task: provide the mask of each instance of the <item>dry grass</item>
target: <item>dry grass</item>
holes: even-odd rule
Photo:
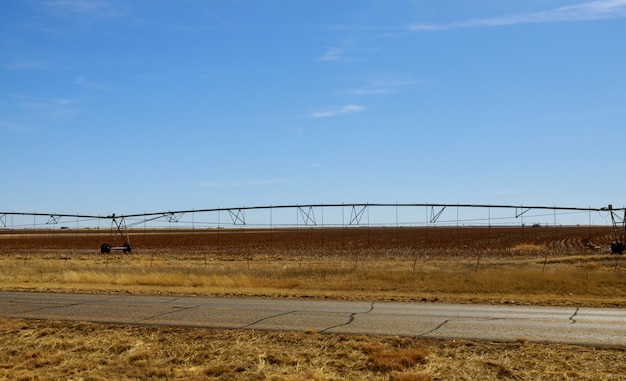
[[[103,325],[89,323],[47,322],[0,319],[0,379],[21,380],[152,380],[156,379],[179,380],[379,380],[412,381],[453,380],[626,380],[626,350],[622,348],[601,348],[527,343],[523,340],[513,343],[488,343],[468,341],[421,340],[416,338],[328,335],[305,332],[269,332],[145,326]]]
[[[36,290],[109,293],[114,292],[213,295],[226,295],[312,297],[370,300],[386,300],[509,303],[548,305],[609,306],[626,307],[626,278],[623,271],[614,271],[614,256],[592,255],[554,258],[546,263],[540,258],[473,261],[463,260],[446,261],[438,260],[411,261],[391,259],[385,261],[373,260],[340,260],[324,261],[308,259],[292,260],[238,260],[205,262],[196,260],[134,255],[130,257],[113,257],[106,259],[94,256],[76,256],[71,259],[46,258],[0,258],[0,289]]]
[[[129,255],[103,255],[83,247],[98,247],[104,240],[102,233],[44,234],[33,232],[0,234],[0,290],[38,290],[101,293],[117,293],[272,296],[335,298],[369,300],[432,301],[626,307],[626,275],[620,258],[594,249],[586,243],[606,240],[606,229],[571,228],[563,229],[470,229],[392,230],[388,229],[320,230],[281,232],[216,232],[145,232],[132,238],[144,248]],[[602,348],[530,343],[521,337],[516,343],[423,340],[414,338],[326,335],[309,332],[266,332],[165,327],[100,325],[87,323],[29,321],[0,319],[0,380],[155,380],[382,380],[403,381],[464,380],[626,380],[626,348]]]

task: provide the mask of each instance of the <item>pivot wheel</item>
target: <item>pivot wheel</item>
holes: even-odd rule
[[[626,245],[620,241],[616,241],[618,242],[612,242],[611,247],[611,253],[614,254],[623,254],[624,250],[626,249]]]

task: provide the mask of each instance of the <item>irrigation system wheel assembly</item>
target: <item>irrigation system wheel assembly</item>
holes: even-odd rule
[[[132,251],[130,244],[127,243],[121,246],[110,246],[109,244],[105,243],[103,245],[102,243],[100,250],[102,254],[108,254],[113,250],[119,250],[123,251],[124,254],[130,254]]]
[[[100,248],[101,254],[109,254],[112,250],[117,251],[121,251],[125,254],[130,254],[132,250],[129,237],[126,231],[127,228],[124,217],[117,218],[115,214],[112,214],[110,217],[112,222],[111,226],[112,234],[111,244],[107,243],[103,243]],[[123,240],[123,244],[115,245],[115,242],[118,236]]]

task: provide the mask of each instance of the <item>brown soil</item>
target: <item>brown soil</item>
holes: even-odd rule
[[[218,259],[264,256],[319,257],[337,257],[363,254],[371,258],[411,258],[417,255],[426,255],[430,258],[451,259],[465,259],[480,256],[484,258],[508,258],[537,256],[538,252],[548,252],[552,256],[565,256],[584,253],[593,254],[608,252],[613,235],[612,227],[519,227],[439,227],[429,228],[393,227],[308,228],[292,229],[131,229],[126,232],[134,253],[190,255],[209,252]],[[40,230],[0,230],[0,254],[29,254],[62,253],[87,254],[99,253],[101,245],[121,246],[125,243],[121,235],[107,230],[60,229]]]

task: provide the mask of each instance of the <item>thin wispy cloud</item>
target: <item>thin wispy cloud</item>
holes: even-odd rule
[[[80,112],[77,106],[80,101],[78,99],[62,98],[37,98],[19,95],[13,95],[10,97],[14,98],[16,108],[21,110],[27,112],[30,117],[43,117],[43,118],[67,120],[76,117]]]
[[[338,48],[332,47],[330,48],[329,48],[320,56],[318,58],[319,61],[335,61],[343,59],[343,55],[344,51]]]
[[[356,88],[348,89],[347,92],[354,95],[368,95],[389,94],[398,93],[403,88],[413,85],[417,83],[416,81],[406,80],[371,80],[366,83],[362,86]]]
[[[335,109],[312,112],[311,117],[313,118],[324,118],[353,113],[365,111],[365,107],[360,105],[346,105],[339,108]]]
[[[348,93],[355,95],[369,95],[390,94],[398,92],[396,89],[389,87],[364,87],[362,88],[355,88],[347,90]]]
[[[113,86],[108,84],[96,82],[82,76],[78,76],[74,78],[74,82],[77,86],[88,89],[97,90],[110,90],[114,88]]]
[[[356,40],[349,38],[336,41],[331,45],[327,46],[323,54],[317,57],[317,61],[347,61],[352,62],[360,59],[354,57],[353,54],[360,51]]]
[[[414,24],[410,26],[410,31],[432,31],[479,27],[491,27],[535,23],[546,23],[567,22],[622,18],[626,18],[626,0],[597,0],[574,5],[556,8],[551,10],[521,14],[469,20],[455,23],[427,24]]]

